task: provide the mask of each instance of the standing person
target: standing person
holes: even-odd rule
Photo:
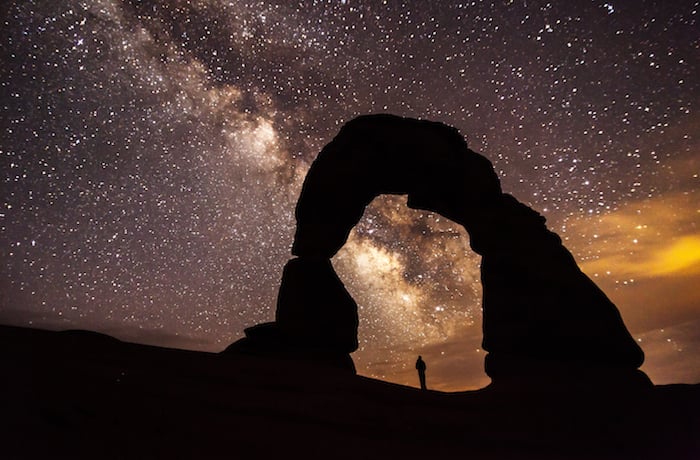
[[[422,390],[427,390],[426,383],[426,369],[427,367],[420,354],[417,360],[415,366],[418,372],[420,384]]]

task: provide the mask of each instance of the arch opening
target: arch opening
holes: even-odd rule
[[[380,195],[369,204],[363,216],[350,233],[348,240],[331,261],[345,287],[358,304],[358,350],[352,354],[358,373],[402,384],[417,385],[413,362],[420,353],[430,366],[431,387],[448,391],[482,388],[489,381],[483,370],[481,318],[481,285],[479,277],[480,257],[469,248],[468,235],[461,226],[439,215],[408,208],[406,195]]]

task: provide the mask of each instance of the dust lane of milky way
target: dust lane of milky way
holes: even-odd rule
[[[217,351],[241,336],[244,327],[272,319],[281,269],[289,256],[294,228],[293,209],[308,164],[345,122],[360,114],[383,112],[444,122],[461,130],[471,146],[494,162],[506,190],[544,214],[584,269],[618,305],[627,324],[648,355],[644,369],[656,383],[700,381],[700,217],[698,184],[699,72],[698,1],[520,2],[303,2],[179,1],[161,3],[100,0],[3,2],[0,80],[2,189],[0,207],[0,322],[32,327],[93,329],[133,341]],[[417,386],[413,364],[420,353],[428,364],[428,386],[441,389],[475,388],[488,382],[482,370],[479,258],[470,251],[466,232],[441,217],[407,209],[402,197],[381,197],[373,203],[333,263],[360,306],[360,350],[353,355],[360,373]]]

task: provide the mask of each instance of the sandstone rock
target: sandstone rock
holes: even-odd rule
[[[338,277],[328,259],[297,258],[289,261],[284,269],[278,296],[276,315],[276,322],[281,332],[298,343],[310,348],[319,348],[342,353],[350,353],[358,348],[357,336],[358,320],[357,305]]]
[[[628,332],[615,305],[578,267],[573,257],[556,234],[547,229],[544,217],[509,195],[502,194],[499,181],[490,162],[482,156],[468,149],[466,143],[456,130],[443,124],[384,115],[360,117],[346,124],[335,138],[321,152],[309,170],[296,209],[297,228],[292,253],[300,257],[290,261],[285,268],[278,297],[276,323],[248,333],[251,343],[272,342],[298,349],[325,350],[335,356],[357,350],[357,306],[337,276],[329,260],[346,241],[350,230],[360,219],[366,206],[379,194],[408,194],[408,206],[436,212],[464,226],[469,233],[472,248],[483,256],[482,267],[484,330],[483,348],[487,351],[486,371],[494,380],[527,379],[530,372],[553,376],[612,376],[620,382],[645,381],[636,370],[643,363],[643,352]]]
[[[456,129],[440,123],[398,117],[391,115],[372,115],[359,117],[347,123],[333,140],[323,148],[307,174],[296,208],[297,229],[292,252],[298,256],[331,258],[346,241],[350,231],[362,216],[366,206],[379,194],[408,194],[408,202],[411,207],[441,212],[449,218],[451,209],[442,202],[444,197],[458,196],[460,207],[467,207],[473,203],[480,203],[500,194],[500,184],[491,164],[486,158],[468,149],[466,142]]]
[[[561,243],[561,239],[546,228],[544,218],[509,195],[504,195],[500,204],[494,206],[491,218],[471,226],[472,247],[483,256],[481,271],[483,291],[483,348],[490,353],[487,362],[487,373],[493,377],[519,371],[523,363],[549,363],[553,366],[561,364],[635,370],[642,364],[644,357],[642,350],[628,332],[616,307],[600,289],[580,270],[571,254]]]
[[[304,337],[290,336],[283,331],[275,321],[256,325],[245,329],[245,337],[229,345],[221,354],[230,356],[243,354],[271,358],[272,364],[281,360],[290,363],[312,363],[315,367],[336,368],[355,373],[356,369],[349,353],[322,346],[322,344],[305,342]]]
[[[358,318],[357,305],[335,272],[329,259],[307,258],[295,258],[288,262],[283,271],[277,302],[275,322],[259,324],[245,329],[246,337],[232,344],[225,350],[225,354],[241,353],[299,361],[312,361],[321,366],[342,368],[355,373],[355,368],[349,354],[358,348]]]

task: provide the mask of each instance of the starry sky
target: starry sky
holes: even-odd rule
[[[385,112],[443,122],[458,128],[472,148],[493,161],[505,190],[543,214],[585,271],[617,304],[627,325],[648,356],[643,368],[656,384],[700,381],[700,111],[698,2],[694,1],[364,1],[300,1],[176,0],[159,2],[18,0],[2,2],[0,89],[0,323],[51,329],[92,329],[129,341],[217,352],[243,335],[243,328],[272,319],[282,268],[289,258],[294,229],[293,209],[309,164],[344,123],[360,114]],[[360,374],[417,386],[414,363],[420,353],[428,364],[428,386],[445,390],[474,389],[486,384],[481,343],[479,257],[470,250],[466,231],[438,215],[407,209],[405,196],[382,196],[372,203],[333,264],[360,307],[360,348],[353,356]]]

